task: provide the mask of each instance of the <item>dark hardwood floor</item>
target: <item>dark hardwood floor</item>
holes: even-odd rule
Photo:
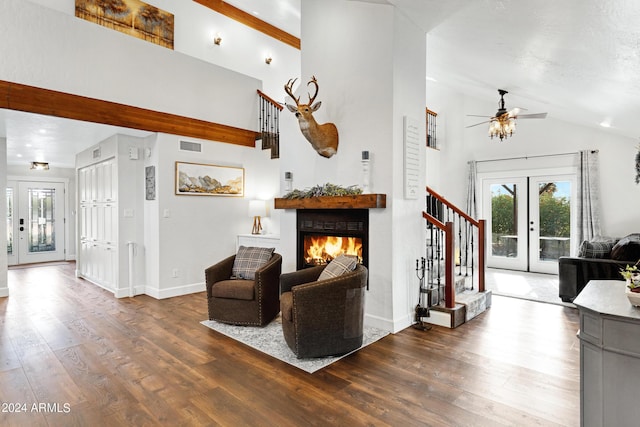
[[[214,332],[198,323],[208,317],[204,292],[159,301],[147,296],[119,299],[96,286],[74,277],[74,263],[9,270],[10,297],[0,299],[0,426],[200,426],[305,426],[309,425],[480,426],[579,425],[579,371],[578,314],[573,308],[495,296],[491,310],[455,330],[437,327],[425,333],[411,328],[389,336],[311,375]]]

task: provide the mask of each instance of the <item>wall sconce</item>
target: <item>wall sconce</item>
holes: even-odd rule
[[[215,45],[220,45],[222,40],[220,33],[216,33],[213,40]]]
[[[271,54],[267,54],[267,56],[265,58],[265,63],[268,65],[270,65],[272,61],[272,59],[273,59]]]
[[[252,234],[262,234],[261,217],[267,217],[266,206],[266,202],[263,200],[251,200],[249,203],[249,216],[254,218],[253,226],[252,230]]]
[[[49,170],[49,166],[48,162],[40,162],[32,161],[31,164],[30,169],[35,170]]]

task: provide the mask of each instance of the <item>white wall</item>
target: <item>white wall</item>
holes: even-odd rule
[[[0,297],[7,297],[9,294],[7,272],[8,261],[6,248],[7,234],[6,226],[0,226],[0,242],[4,242],[4,248],[0,250]],[[7,161],[6,139],[1,137],[0,138],[0,164],[6,171]],[[6,196],[2,195],[0,198],[0,212],[7,212],[6,200]],[[6,188],[6,173],[0,173],[0,188]]]
[[[405,15],[394,13],[394,29],[393,62],[394,66],[393,85],[394,95],[393,132],[393,154],[392,169],[394,181],[391,225],[393,238],[392,249],[392,259],[393,319],[396,331],[412,324],[415,305],[418,299],[418,282],[415,269],[415,260],[425,256],[425,234],[426,224],[421,214],[424,209],[424,190],[426,183],[426,177],[424,173],[419,176],[418,195],[417,199],[404,199],[404,155],[403,136],[404,132],[403,117],[410,117],[416,120],[420,127],[420,158],[423,166],[425,162],[426,141],[425,110],[426,37],[423,31],[416,27]]]
[[[174,51],[262,80],[262,90],[274,99],[284,100],[283,84],[290,78],[299,75],[300,55],[299,50],[215,12],[191,0],[150,0],[146,2],[174,15]],[[42,6],[73,16],[75,0],[29,0]],[[220,33],[223,39],[221,45],[217,46],[212,42],[215,33]],[[265,64],[264,59],[267,53],[271,53],[273,60],[270,65]],[[114,30],[101,28],[100,31],[109,32]]]
[[[0,58],[0,79],[160,111],[166,112],[247,129],[258,129],[258,104],[256,100],[256,89],[262,88],[259,81],[244,75],[100,26],[64,13],[19,0],[5,0],[0,5]]]
[[[397,15],[393,6],[340,0],[318,2],[302,0],[302,73],[301,102],[307,102],[305,84],[313,74],[317,78],[320,88],[316,101],[322,101],[322,106],[314,115],[318,122],[334,122],[338,128],[340,141],[337,155],[329,159],[318,156],[295,125],[283,131],[282,169],[294,173],[294,187],[301,189],[329,182],[345,186],[361,184],[361,151],[368,150],[371,155],[371,192],[387,194],[387,209],[370,209],[369,290],[366,297],[366,323],[394,331],[410,325],[408,295],[416,257],[421,255],[425,242],[419,238],[425,225],[421,222],[422,200],[403,200],[403,116],[409,116],[418,119],[424,138],[424,87],[415,88],[416,82],[424,81],[425,37],[407,18]],[[291,210],[281,216],[281,233],[288,260],[282,270],[295,270],[295,211]],[[297,124],[292,115],[287,122]]]
[[[514,135],[501,143],[488,137],[487,127],[481,126],[467,129],[463,127],[475,123],[477,118],[466,117],[466,114],[492,114],[496,108],[494,100],[481,101],[458,94],[436,83],[427,82],[427,101],[438,114],[438,137],[444,126],[444,136],[440,153],[429,150],[428,157],[438,158],[440,173],[434,174],[427,170],[431,185],[436,180],[435,189],[461,207],[465,207],[467,171],[467,161],[472,160],[505,159],[515,157],[569,153],[592,149],[599,150],[602,220],[602,234],[613,236],[621,236],[638,231],[637,213],[640,209],[640,187],[634,183],[635,172],[634,165],[637,143],[634,139],[622,137],[600,128],[582,126],[556,119],[551,116],[540,120],[519,120]],[[447,118],[443,127],[439,126],[441,114]],[[449,126],[454,116],[455,126]]]
[[[198,153],[179,150],[179,142],[185,138],[159,133],[155,139],[149,138],[146,144],[151,150],[151,156],[145,162],[145,166],[156,165],[156,201],[144,201],[146,262],[148,274],[145,292],[157,298],[163,298],[204,290],[204,272],[205,268],[234,253],[237,234],[250,233],[253,219],[248,215],[249,200],[256,198],[270,200],[276,195],[279,170],[271,165],[270,152],[190,138],[187,141],[202,143],[202,152]],[[175,161],[242,167],[245,169],[245,197],[201,196],[175,195]],[[277,231],[277,226],[266,218],[264,224],[267,232]],[[173,270],[177,270],[177,277],[173,277]]]

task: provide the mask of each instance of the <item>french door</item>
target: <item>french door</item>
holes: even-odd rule
[[[487,266],[491,267],[543,273],[558,273],[558,257],[570,255],[575,244],[574,240],[576,187],[575,174],[553,175],[482,178],[482,205],[483,215],[487,220]]]
[[[65,200],[64,195],[65,185],[61,182],[8,181],[6,193],[7,201],[7,249],[9,265],[56,261],[65,259]]]

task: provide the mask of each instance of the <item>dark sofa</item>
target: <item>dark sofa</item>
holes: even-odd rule
[[[565,302],[571,302],[582,290],[590,280],[624,280],[619,271],[627,266],[636,264],[640,258],[640,233],[634,233],[619,239],[608,239],[582,242],[578,257],[559,257],[559,297]]]

